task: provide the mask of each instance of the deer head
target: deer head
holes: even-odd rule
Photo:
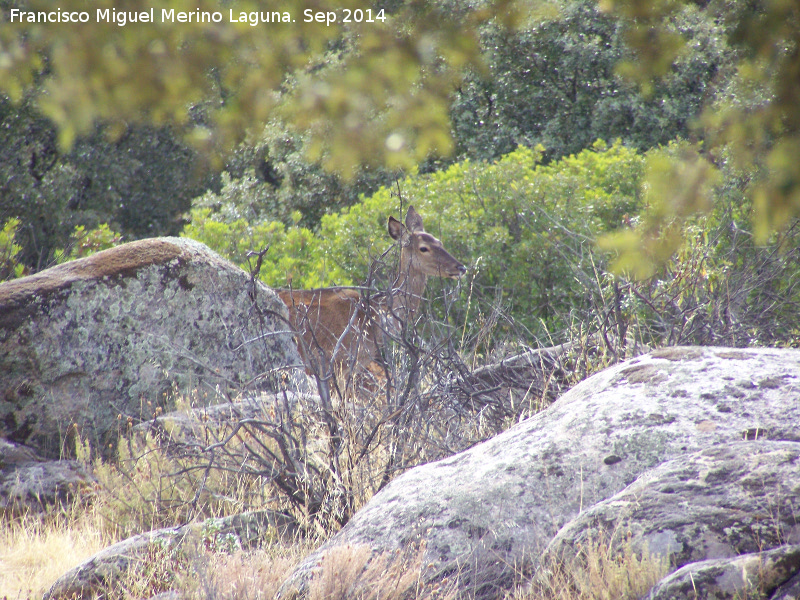
[[[423,288],[426,276],[435,276],[449,278],[459,278],[467,271],[466,267],[445,250],[440,240],[425,231],[422,218],[411,205],[406,215],[405,226],[399,221],[393,217],[389,217],[388,224],[388,231],[391,237],[400,243],[401,249],[399,274],[401,281],[423,278]],[[412,288],[418,287],[412,284]]]

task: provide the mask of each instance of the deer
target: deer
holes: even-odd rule
[[[380,361],[380,351],[385,330],[400,331],[404,324],[412,323],[419,308],[429,276],[457,279],[466,274],[467,268],[447,251],[440,240],[425,231],[422,219],[413,206],[409,206],[404,225],[391,215],[386,226],[389,234],[400,246],[399,265],[391,289],[384,293],[365,296],[360,288],[346,287],[333,287],[304,290],[294,289],[276,290],[281,299],[288,306],[290,323],[297,333],[302,357],[308,372],[328,377],[333,373],[349,374],[354,370],[368,368],[371,363]]]

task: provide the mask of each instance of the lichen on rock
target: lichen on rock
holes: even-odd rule
[[[47,454],[58,456],[76,433],[102,448],[115,438],[118,416],[149,419],[159,407],[167,408],[175,391],[203,390],[213,397],[243,391],[267,391],[304,388],[300,359],[285,320],[287,310],[271,290],[200,243],[181,238],[158,238],[133,242],[0,285],[0,437],[32,445]]]

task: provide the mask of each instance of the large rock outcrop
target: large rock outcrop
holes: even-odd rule
[[[536,571],[542,554],[559,532],[586,511],[587,526],[591,525],[591,509],[638,481],[662,481],[684,468],[694,474],[700,496],[719,481],[760,493],[766,489],[757,474],[770,472],[774,478],[792,475],[779,490],[786,502],[775,506],[783,516],[800,489],[800,466],[792,470],[800,437],[800,351],[772,349],[668,348],[633,359],[599,373],[570,390],[546,410],[490,440],[458,455],[413,469],[393,481],[377,495],[336,536],[304,560],[281,590],[286,599],[302,591],[327,554],[338,547],[366,545],[378,554],[416,545],[424,549],[423,584],[455,578],[468,598],[500,598],[522,574]],[[642,539],[662,551],[694,562],[751,550],[759,532],[754,529],[757,519],[750,511],[723,504],[708,518],[725,519],[731,532],[750,532],[754,535],[738,542],[698,526],[680,529],[666,517],[658,531],[639,525]],[[799,534],[787,516],[772,523],[776,536],[762,536],[762,552],[791,542]],[[746,452],[763,461],[735,468],[731,458]],[[685,462],[665,466],[666,472],[647,473],[665,462],[700,452]],[[705,473],[691,471],[716,460],[719,466]],[[793,569],[788,568],[782,577],[789,584]],[[580,528],[565,534],[580,537]],[[651,494],[669,493],[663,486]],[[622,523],[628,505],[617,516]],[[742,473],[752,468],[752,478]]]
[[[0,285],[0,436],[57,456],[64,451],[64,440],[74,432],[104,446],[115,437],[119,417],[150,418],[157,407],[164,407],[173,391],[205,390],[213,397],[243,390],[301,389],[304,385],[300,358],[285,321],[286,309],[274,293],[200,243],[180,238],[158,238],[133,242]]]
[[[774,590],[800,573],[800,442],[782,441],[745,441],[716,445],[696,453],[687,454],[647,471],[621,492],[589,508],[559,531],[544,553],[553,564],[573,565],[581,560],[581,549],[601,540],[621,555],[626,547],[639,555],[650,554],[666,559],[671,567],[681,569],[663,579],[651,592],[649,600],[690,600],[698,597],[732,600],[738,597],[771,598]]]
[[[602,540],[618,548],[628,544],[639,554],[648,552],[669,558],[672,565],[679,567],[698,561],[739,556],[786,544],[800,544],[800,442],[748,441],[716,445],[696,453],[687,454],[647,471],[619,493],[589,508],[560,530],[546,551],[557,559],[570,561],[592,540]]]

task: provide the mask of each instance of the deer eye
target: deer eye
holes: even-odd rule
[[[429,251],[429,248],[424,246],[423,246],[419,248],[420,252],[425,253]]]

